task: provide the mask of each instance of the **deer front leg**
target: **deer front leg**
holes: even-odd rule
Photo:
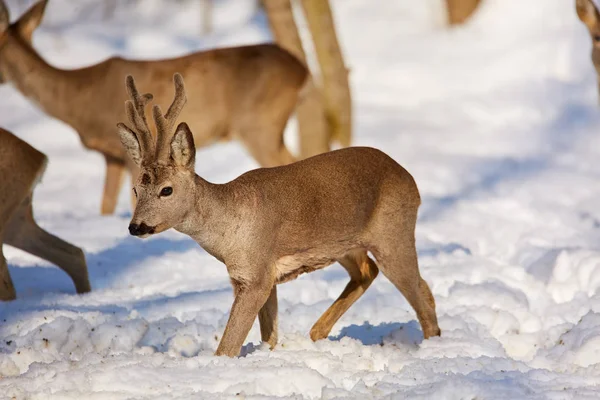
[[[276,285],[274,285],[267,300],[258,313],[262,341],[269,344],[271,349],[273,349],[277,343],[278,338],[277,325],[278,304],[277,303],[277,292]]]
[[[106,166],[106,172],[105,183],[102,201],[101,210],[101,215],[109,215],[114,213],[118,199],[119,192],[122,184],[124,168],[124,164],[123,161],[117,159],[109,156],[105,156]]]
[[[241,285],[238,282],[234,283],[234,289],[235,299],[231,309],[230,314],[223,336],[215,353],[216,356],[226,355],[224,356],[234,357],[239,355],[242,345],[248,334],[259,312],[271,294],[274,283],[272,279],[263,279],[262,282],[253,282]]]
[[[13,300],[16,298],[16,294],[10,274],[8,268],[7,264],[2,251],[2,244],[0,241],[0,301],[4,301]],[[2,236],[0,233],[0,239]]]

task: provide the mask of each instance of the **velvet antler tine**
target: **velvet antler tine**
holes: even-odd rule
[[[187,101],[182,74],[176,73],[173,78],[175,89],[174,99],[167,112],[164,116],[159,106],[155,105],[153,108],[153,115],[157,129],[157,144],[156,149],[158,161],[164,163],[168,162],[170,154],[170,144],[171,138],[174,133],[174,127],[178,117]]]
[[[175,121],[178,117],[180,113],[187,101],[183,79],[180,73],[175,73],[174,78],[175,94],[173,102],[165,115],[165,120],[172,121],[170,124],[170,130],[175,126]]]
[[[150,129],[145,114],[145,106],[154,98],[150,93],[140,95],[138,90],[137,90],[133,76],[129,75],[126,78],[126,88],[131,100],[126,101],[126,109],[129,120],[133,126],[141,148],[144,155],[144,157],[153,153],[154,147],[154,143]]]
[[[151,154],[152,149],[151,145],[152,139],[150,133],[145,129],[140,129],[140,126],[143,126],[143,121],[141,117],[137,112],[134,103],[130,100],[126,100],[126,113],[129,120],[133,128],[131,131],[135,133],[141,148],[144,155]]]
[[[162,144],[164,138],[169,135],[169,129],[168,122],[163,115],[159,105],[154,105],[152,108],[153,117],[154,119],[157,131],[157,150],[159,150]]]

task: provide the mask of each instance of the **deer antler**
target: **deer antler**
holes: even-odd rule
[[[156,143],[157,161],[165,163],[169,159],[170,153],[170,139],[174,133],[173,130],[178,117],[187,100],[185,92],[184,83],[181,74],[175,73],[173,78],[175,89],[175,95],[172,103],[163,117],[163,115],[159,106],[155,105],[153,108],[153,115],[157,130],[157,141]]]
[[[145,107],[153,98],[152,94],[148,93],[140,95],[135,85],[134,76],[128,75],[126,79],[126,85],[127,91],[132,100],[126,100],[126,110],[128,118],[134,128],[134,133],[135,133],[141,148],[143,157],[153,153],[154,147],[154,142],[152,136],[145,114]]]

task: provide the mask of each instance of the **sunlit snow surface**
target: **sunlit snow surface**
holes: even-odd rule
[[[142,241],[128,236],[129,192],[122,192],[116,216],[99,217],[104,165],[100,154],[84,150],[72,128],[44,116],[9,86],[0,87],[0,124],[47,154],[51,161],[33,202],[41,226],[85,249],[94,291],[78,297],[66,275],[45,262],[5,245],[18,300],[0,305],[0,397],[20,399],[218,399],[222,398],[351,399],[389,398],[432,399],[600,399],[600,116],[588,34],[576,16],[572,0],[488,0],[468,26],[450,31],[442,29],[440,0],[332,0],[340,37],[350,69],[355,108],[355,144],[379,147],[413,173],[424,199],[416,232],[421,272],[435,294],[442,337],[424,341],[413,311],[398,291],[382,275],[335,326],[329,339],[313,343],[307,334],[312,325],[341,292],[349,278],[339,265],[279,286],[280,343],[273,352],[262,346],[256,322],[243,349],[244,357],[232,359],[212,357],[227,320],[232,294],[225,267],[184,236],[170,231]],[[199,2],[156,0],[122,3],[111,20],[102,21],[103,8],[91,1],[51,0],[45,20],[34,39],[35,46],[54,66],[69,67],[88,65],[112,55],[143,58],[180,55],[196,49],[271,40],[264,15],[256,15],[249,0],[216,1],[214,35],[201,37]],[[196,171],[213,182],[224,182],[257,165],[236,142],[199,150]],[[294,121],[285,135],[292,149],[296,149]],[[22,2],[9,3],[14,14],[21,12]]]

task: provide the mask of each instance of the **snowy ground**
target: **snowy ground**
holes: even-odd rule
[[[85,248],[94,292],[77,297],[63,272],[25,253],[5,246],[19,300],[0,305],[0,398],[132,399],[248,398],[325,399],[409,398],[414,399],[600,399],[600,172],[600,111],[597,105],[595,75],[589,61],[590,41],[569,0],[488,0],[469,26],[451,31],[441,30],[439,0],[332,0],[350,70],[355,102],[356,144],[375,146],[387,152],[414,174],[423,198],[417,235],[421,271],[437,300],[442,337],[424,341],[412,309],[382,275],[335,326],[330,338],[313,344],[307,331],[342,290],[348,278],[338,265],[280,286],[280,344],[272,352],[260,346],[258,323],[252,328],[242,359],[213,358],[233,298],[225,268],[189,239],[171,231],[144,241],[128,236],[128,193],[123,193],[116,217],[98,216],[103,168],[101,155],[84,150],[72,129],[43,115],[7,85],[0,88],[0,123],[50,156],[50,166],[36,193],[35,206],[41,226]],[[256,16],[246,0],[217,1],[216,33],[208,38],[198,38],[199,5],[189,1],[179,10],[164,0],[144,0],[144,10],[126,2],[111,21],[101,22],[99,8],[85,13],[71,0],[50,2],[46,21],[35,37],[35,45],[55,66],[83,66],[114,54],[149,58],[180,54],[199,48],[270,40],[263,16]],[[200,150],[196,170],[209,180],[222,183],[257,165],[236,142]],[[290,123],[288,138],[293,147],[294,125]]]

